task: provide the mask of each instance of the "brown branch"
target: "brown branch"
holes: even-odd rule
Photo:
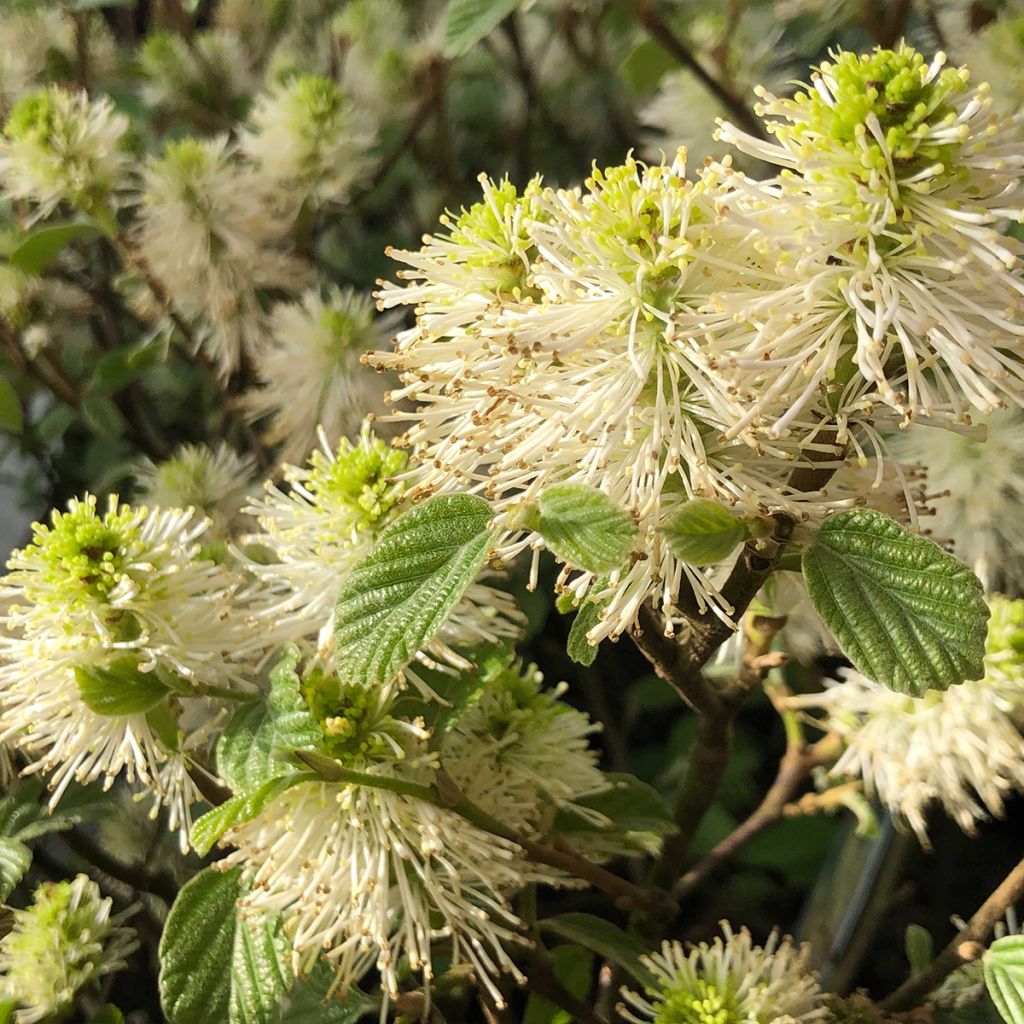
[[[745,845],[763,831],[790,813],[790,802],[814,768],[831,760],[834,754],[831,738],[827,738],[808,748],[801,744],[789,744],[781,759],[776,777],[760,804],[742,823],[680,878],[672,890],[672,895],[680,902],[688,896],[711,875],[728,861]]]
[[[741,97],[735,94],[706,70],[676,33],[657,8],[655,0],[620,0],[620,5],[632,15],[645,29],[652,38],[658,43],[676,60],[694,75],[709,92],[714,95],[736,121],[748,132],[758,138],[765,138],[764,130],[760,122]]]
[[[917,1007],[949,974],[965,963],[975,960],[984,952],[984,945],[990,937],[996,924],[1010,907],[1024,895],[1024,858],[1010,872],[958,934],[926,968],[913,976],[880,1003],[880,1008],[888,1014]]]

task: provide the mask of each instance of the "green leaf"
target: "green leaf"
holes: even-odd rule
[[[181,890],[167,918],[159,947],[161,1004],[170,1024],[208,1024],[212,1021],[227,1021],[231,1024],[274,1024],[279,1006],[292,980],[284,961],[288,946],[279,923],[240,918],[236,903],[244,893],[240,867],[223,873],[207,868],[195,876]]]
[[[567,653],[574,662],[586,666],[591,665],[596,659],[598,652],[598,646],[588,642],[586,634],[600,623],[601,610],[606,603],[585,599],[572,622],[567,642]]]
[[[511,13],[518,7],[521,0],[450,0],[447,11],[444,45],[444,56],[451,58],[462,56],[493,30]]]
[[[35,426],[35,431],[42,442],[46,444],[52,444],[59,440],[75,420],[75,412],[65,405],[61,404],[52,407],[40,417]]]
[[[917,923],[909,923],[905,931],[905,951],[912,975],[922,971],[933,960],[934,950],[933,939],[927,929]]]
[[[118,1007],[112,1004],[105,1004],[97,1014],[90,1018],[89,1024],[124,1024],[124,1016]]]
[[[343,996],[335,994],[328,997],[327,993],[333,981],[334,971],[325,960],[318,960],[309,976],[296,982],[288,998],[287,1007],[281,1017],[279,1024],[352,1024],[367,1013],[379,1013],[379,1004],[354,986]]]
[[[539,500],[539,520],[536,528],[551,551],[564,562],[590,572],[603,573],[620,569],[628,558],[633,546],[637,531],[631,517],[602,492],[583,484],[557,484],[542,491]]]
[[[296,647],[288,647],[270,675],[270,692],[266,701],[247,705],[237,712],[217,743],[217,773],[235,793],[241,795],[253,794],[270,780],[294,772],[294,767],[279,757],[278,753],[300,749],[315,750],[321,740],[321,733],[301,694],[300,682],[296,669],[300,655]]]
[[[9,255],[9,262],[26,274],[33,275],[41,274],[66,245],[77,240],[90,240],[99,236],[100,232],[93,224],[75,222],[73,223],[53,224],[38,228],[21,238]]]
[[[803,573],[811,601],[843,651],[860,673],[896,691],[920,697],[930,689],[941,689],[983,676],[988,612],[981,585],[969,568],[926,538],[915,535],[881,513],[866,509],[838,512],[826,520],[802,559]]]
[[[983,970],[987,990],[1000,1014],[1008,1024],[1024,1024],[1024,935],[1009,935],[993,942],[983,957]]]
[[[0,429],[13,434],[20,434],[24,426],[24,421],[20,397],[5,377],[0,376]]]
[[[640,961],[640,957],[650,952],[639,940],[608,921],[590,914],[572,912],[544,919],[539,924],[541,929],[591,950],[603,958],[615,962],[640,982],[653,984],[653,977]]]
[[[492,534],[488,527],[491,511],[484,499],[466,494],[435,495],[400,517],[385,530],[371,553],[358,564],[344,582],[336,609],[337,664],[340,674],[350,682],[369,687],[390,682],[436,634],[485,561]]]
[[[576,945],[566,944],[555,947],[549,954],[554,974],[569,993],[579,1000],[585,1000],[591,987],[595,957],[591,951]],[[521,1024],[572,1024],[573,1018],[565,1011],[541,996],[529,994]]]
[[[665,73],[678,67],[676,60],[658,43],[652,39],[643,39],[627,56],[618,67],[623,80],[633,93],[642,95],[654,92]],[[706,126],[707,132],[713,131],[713,122],[710,117]]]
[[[23,843],[13,838],[3,835],[0,839],[0,902],[5,901],[20,881],[31,864],[32,854],[29,848]]]
[[[749,536],[744,522],[719,503],[711,500],[697,498],[685,502],[674,516],[662,529],[670,550],[679,558],[694,566],[712,565],[724,560]]]
[[[654,788],[631,775],[623,773],[607,773],[608,789],[576,799],[574,804],[588,812],[595,812],[608,820],[605,827],[593,820],[593,813],[582,815],[570,805],[558,810],[551,833],[602,851],[630,851],[656,853],[663,837],[678,830],[669,806]]]
[[[107,395],[95,393],[86,395],[81,401],[81,410],[82,416],[87,425],[99,436],[111,440],[121,437],[126,432],[126,423],[123,416],[114,403]]]
[[[4,998],[0,998],[0,1024],[9,1024],[14,1018],[14,1013],[18,1008],[19,1005],[17,1001]]]
[[[319,776],[312,772],[298,772],[271,778],[251,793],[236,795],[203,815],[194,822],[190,835],[190,843],[197,854],[204,857],[219,839],[231,828],[252,819],[279,795],[291,787],[304,782],[318,781]]]
[[[75,667],[75,674],[81,698],[90,710],[107,717],[117,717],[145,713],[161,702],[170,691],[154,672],[142,672],[134,659],[121,657],[107,666]]]

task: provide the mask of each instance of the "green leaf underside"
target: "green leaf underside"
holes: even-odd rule
[[[444,55],[449,58],[462,56],[500,24],[502,20],[518,7],[520,0],[451,0],[447,9],[445,30]]]
[[[294,767],[278,757],[278,752],[300,749],[315,749],[321,740],[320,730],[301,696],[299,679],[296,669],[299,659],[298,649],[291,647],[285,651],[270,676],[270,692],[266,701],[247,705],[236,713],[217,744],[217,772],[236,795],[252,795],[269,781],[294,772]]]
[[[230,829],[255,817],[278,796],[293,786],[306,782],[319,781],[319,776],[312,772],[294,772],[269,779],[251,793],[237,795],[203,815],[194,822],[190,835],[190,843],[198,855],[205,856],[219,839]]]
[[[567,653],[574,662],[586,666],[591,665],[596,659],[598,652],[598,646],[588,642],[586,634],[600,623],[600,614],[604,603],[586,599],[579,609],[571,625],[567,642]]]
[[[160,1001],[170,1024],[209,1024],[213,1021],[226,1021],[230,1024],[275,1024],[278,1009],[292,981],[284,960],[288,945],[278,922],[270,923],[244,919],[238,914],[237,901],[244,894],[239,867],[223,873],[207,868],[184,885],[167,918],[160,944]]]
[[[1024,1024],[1024,935],[1009,935],[994,941],[983,956],[983,969],[987,991],[1003,1019],[1009,1024]]]
[[[107,717],[118,717],[145,713],[160,703],[170,691],[155,672],[142,672],[131,658],[123,658],[106,667],[75,667],[75,674],[80,696],[90,710]]]
[[[812,602],[847,657],[866,676],[898,692],[920,697],[930,689],[941,689],[983,676],[988,613],[980,583],[967,567],[930,540],[917,536],[884,515],[868,509],[836,513],[826,521],[802,558],[803,573]]]
[[[716,564],[728,557],[747,536],[747,529],[742,521],[718,502],[705,499],[693,499],[684,503],[663,529],[668,546],[677,557],[691,565],[700,566]]]
[[[561,560],[575,567],[594,573],[612,572],[623,567],[632,550],[637,531],[631,517],[602,492],[583,484],[568,483],[551,486],[542,492],[538,501],[540,516],[537,531],[543,538],[548,548]]]
[[[404,514],[383,532],[376,546],[345,580],[337,605],[336,626],[338,672],[348,681],[367,687],[392,681],[433,638],[484,564],[493,535],[488,527],[492,512],[484,499],[464,494],[436,495]]]
[[[608,921],[590,914],[573,912],[545,919],[540,922],[541,929],[591,950],[601,956],[618,964],[639,981],[654,985],[654,979],[640,961],[640,957],[649,951],[639,940]]]

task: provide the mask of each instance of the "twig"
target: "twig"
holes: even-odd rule
[[[751,110],[742,99],[727,88],[706,70],[661,14],[654,0],[619,0],[621,4],[672,57],[689,70],[749,133],[759,138],[765,138],[764,129]]]
[[[963,964],[976,959],[984,952],[983,946],[989,938],[996,924],[1010,907],[1024,895],[1024,859],[1022,859],[985,901],[967,924],[927,967],[913,976],[880,1003],[880,1008],[888,1014],[913,1008],[920,1004],[946,977]]]
[[[680,878],[672,890],[672,894],[679,902],[691,894],[712,874],[729,860],[745,845],[757,835],[789,813],[790,802],[798,789],[814,768],[831,760],[835,752],[830,736],[811,747],[790,744],[781,758],[776,778],[755,811]]]

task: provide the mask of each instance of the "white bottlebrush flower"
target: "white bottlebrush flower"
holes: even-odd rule
[[[1024,412],[1005,410],[981,419],[975,431],[957,433],[917,424],[891,438],[888,444],[895,458],[904,463],[920,465],[925,473],[928,509],[934,514],[924,523],[938,542],[951,546],[955,554],[970,565],[989,591],[1009,592],[1016,597],[1024,584],[1024,525],[1018,512],[1024,499]]]
[[[367,425],[353,444],[344,438],[335,449],[327,445],[313,452],[304,467],[285,467],[286,489],[270,483],[264,497],[246,510],[257,519],[261,529],[245,539],[268,552],[274,560],[264,564],[252,563],[249,568],[266,585],[264,616],[274,624],[268,627],[281,642],[328,635],[339,587],[347,571],[369,553],[382,530],[409,506],[408,457],[372,434]],[[435,659],[464,669],[470,666],[453,648],[468,648],[518,635],[520,617],[509,595],[478,581],[470,586],[424,654],[426,662]]]
[[[282,913],[300,971],[325,954],[336,970],[342,991],[375,966],[389,997],[398,994],[397,969],[402,958],[429,983],[433,942],[449,939],[454,965],[471,964],[481,981],[501,1003],[493,978],[502,971],[517,973],[502,944],[514,938],[519,924],[505,897],[529,879],[514,844],[482,832],[452,812],[413,796],[369,786],[306,783],[295,786],[269,804],[256,818],[230,831],[224,840],[238,849],[218,865],[246,867],[252,873],[253,887],[242,903],[258,913]]]
[[[445,735],[441,748],[443,765],[469,799],[499,820],[518,830],[534,830],[541,822],[546,810],[603,790],[609,785],[597,766],[598,754],[590,745],[588,737],[599,729],[587,716],[559,699],[567,687],[564,683],[551,690],[540,689],[544,678],[534,666],[507,665],[504,661],[484,666],[480,676],[483,693]]]
[[[282,914],[297,971],[307,970],[324,953],[333,965],[342,991],[376,965],[388,996],[397,995],[399,965],[403,959],[430,984],[432,942],[449,939],[454,963],[472,965],[480,981],[500,1000],[493,980],[499,971],[515,970],[502,944],[515,936],[519,924],[506,899],[528,881],[548,876],[526,866],[514,844],[483,832],[464,819],[417,793],[417,786],[431,782],[437,756],[426,752],[427,733],[421,722],[391,716],[397,686],[369,689],[347,685],[317,663],[304,671],[298,686],[322,735],[321,752],[334,758],[345,768],[380,779],[381,786],[318,782],[302,782],[272,801],[256,818],[229,831],[221,842],[237,848],[221,865],[242,865],[253,883],[242,905],[257,914]]]
[[[188,39],[176,31],[158,29],[150,32],[138,50],[138,57],[143,77],[141,96],[148,104],[180,119],[193,122],[199,129],[224,128],[243,115],[252,92],[258,87],[259,81],[251,66],[251,50],[243,41],[245,37],[233,31],[210,30],[198,32]]]
[[[240,510],[254,492],[254,479],[258,470],[252,455],[242,455],[222,440],[215,446],[184,444],[168,458],[158,463],[146,459],[135,476],[139,498],[149,505],[178,508],[194,507],[210,520],[210,535],[220,540],[232,535],[245,520]]]
[[[395,325],[393,317],[375,320],[372,299],[351,289],[332,287],[325,291],[309,290],[296,302],[277,304],[270,313],[267,344],[253,361],[261,386],[247,395],[247,407],[252,418],[272,417],[267,434],[268,442],[282,444],[281,459],[294,463],[308,454],[316,445],[320,427],[330,445],[336,445],[342,436],[355,432],[366,415],[384,411],[382,379],[360,363],[363,355],[379,346]]]
[[[995,597],[990,602],[991,610],[984,677],[916,698],[898,694],[851,670],[821,693],[790,698],[792,706],[824,710],[824,726],[836,732],[845,742],[845,749],[830,772],[836,777],[851,776],[863,779],[866,789],[878,798],[901,824],[908,825],[927,846],[927,809],[937,804],[967,832],[973,832],[977,821],[1002,814],[1006,797],[1024,787],[1024,737],[1020,729],[1024,714],[1024,603]]]
[[[787,253],[776,269],[782,279],[770,304],[739,294],[721,300],[722,324],[716,324],[711,359],[727,361],[753,375],[740,384],[741,399],[759,413],[781,370],[794,385],[802,377],[810,390],[828,382],[841,396],[840,409],[869,408],[876,399],[908,419],[918,416],[966,417],[973,409],[987,414],[1006,402],[1024,404],[1024,365],[1018,352],[1024,332],[1019,316],[1024,292],[1019,243],[1001,232],[1008,220],[1022,219],[1020,181],[1024,162],[1014,121],[996,114],[987,87],[969,88],[967,69],[945,68],[941,53],[931,63],[905,46],[868,55],[837,52],[792,99],[780,99],[762,90],[761,112],[773,143],[755,139],[726,124],[719,134],[743,151],[781,167],[779,177],[768,184],[736,183],[767,232],[788,234]]]
[[[139,200],[138,244],[141,254],[167,288],[175,305],[189,316],[209,320],[201,339],[222,373],[228,374],[264,343],[265,316],[256,290],[274,287],[288,292],[301,286],[306,272],[302,265],[279,248],[286,227],[274,215],[256,175],[237,161],[225,137],[208,140],[186,139],[169,143],[160,157],[151,160],[144,171]]]
[[[643,993],[624,989],[621,1013],[632,1024],[747,1024],[813,1024],[828,1017],[821,989],[809,966],[810,950],[808,946],[797,947],[774,931],[763,947],[755,945],[747,928],[735,932],[727,922],[722,922],[723,937],[689,948],[678,942],[663,942],[660,952],[640,958],[656,982]]]
[[[619,635],[633,626],[639,606],[650,598],[662,607],[671,627],[677,596],[691,590],[702,607],[711,605],[727,616],[715,589],[725,565],[703,572],[674,557],[660,531],[679,505],[692,496],[714,498],[747,512],[816,510],[835,496],[789,487],[789,475],[813,454],[837,467],[836,449],[805,423],[802,438],[767,443],[725,440],[725,432],[740,414],[732,397],[695,364],[704,343],[702,308],[717,287],[768,287],[746,225],[727,216],[731,196],[709,168],[696,183],[686,181],[682,164],[646,167],[631,160],[621,167],[594,171],[584,190],[542,191],[533,183],[521,198],[508,183],[484,185],[484,199],[454,221],[447,217],[448,235],[428,238],[421,252],[392,254],[412,268],[399,274],[409,285],[383,287],[381,305],[414,304],[418,325],[398,335],[395,354],[374,357],[379,366],[400,371],[402,384],[390,397],[414,403],[416,410],[393,417],[410,424],[404,438],[421,464],[423,488],[478,490],[494,502],[502,555],[510,558],[529,546],[538,551],[542,540],[513,526],[519,509],[553,483],[577,482],[595,486],[632,514],[639,526],[635,559],[601,588],[608,602],[590,640]],[[579,598],[595,580],[585,573],[570,585]]]
[[[972,34],[969,43],[963,52],[963,58],[976,80],[989,84],[994,102],[1003,113],[1010,115],[1019,114],[1024,108],[1024,16],[996,18],[977,33]]]
[[[74,22],[61,8],[40,5],[0,12],[0,116],[5,116],[21,95],[37,86],[45,71],[47,50],[52,48],[64,52],[72,52],[74,43]]]
[[[45,882],[35,890],[32,903],[26,908],[13,910],[13,925],[0,941],[0,997],[11,1000],[16,1006],[13,1017],[16,1024],[36,1024],[41,1021],[63,1019],[71,1011],[79,991],[124,968],[127,959],[138,946],[133,930],[122,925],[127,914],[111,915],[112,899],[102,897],[99,886],[81,873],[73,881]]]
[[[50,526],[35,524],[33,542],[12,555],[0,591],[9,603],[0,622],[0,740],[16,744],[35,759],[28,770],[48,773],[55,805],[72,779],[84,783],[102,778],[108,787],[119,774],[140,783],[170,808],[170,828],[187,830],[190,804],[199,796],[187,772],[191,748],[202,742],[210,713],[205,695],[208,687],[247,689],[268,642],[248,619],[241,580],[222,565],[201,559],[198,546],[207,525],[192,510],[131,508],[112,497],[105,512],[98,511],[94,497],[70,501],[67,513],[53,512]],[[162,701],[158,686],[154,699],[126,712],[105,712],[102,702],[88,701],[82,685],[110,673],[127,694],[150,675],[179,693]],[[173,736],[195,717],[196,725],[183,744]],[[183,698],[193,707],[179,710]],[[146,713],[155,704],[157,719]]]
[[[376,138],[372,122],[330,79],[315,75],[302,75],[276,85],[256,99],[250,118],[251,126],[240,134],[240,148],[255,165],[266,184],[279,195],[293,215],[306,200],[314,205],[345,202],[353,187],[370,167],[369,151]]]
[[[121,149],[122,139],[128,128],[128,119],[115,111],[111,101],[105,97],[92,100],[84,93],[52,86],[22,96],[13,107],[0,137],[0,194],[10,199],[31,201],[37,208],[37,216],[46,217],[60,202],[66,202],[88,213],[104,213],[113,192],[121,182],[125,171],[127,156]]]

